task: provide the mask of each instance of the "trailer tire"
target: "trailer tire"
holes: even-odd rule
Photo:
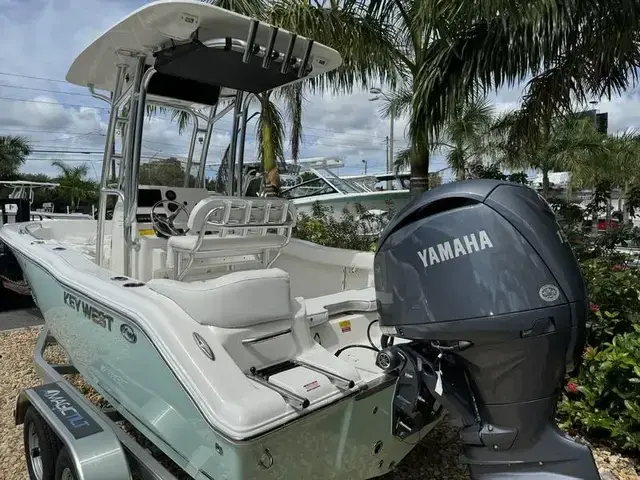
[[[25,414],[23,425],[24,447],[28,473],[30,480],[55,480],[55,475],[56,461],[60,448],[60,442],[55,433],[49,425],[33,406],[29,406]]]
[[[55,469],[55,480],[76,480],[79,478],[76,472],[73,460],[72,459],[66,446],[61,449],[57,458]]]

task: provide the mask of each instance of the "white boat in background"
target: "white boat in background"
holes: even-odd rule
[[[387,175],[381,174],[343,176],[336,174],[333,169],[343,168],[345,164],[343,160],[331,157],[313,157],[295,161],[289,160],[279,167],[282,188],[280,196],[292,201],[298,213],[312,214],[313,207],[316,203],[323,207],[332,209],[334,217],[339,218],[346,207],[352,213],[356,213],[355,204],[361,205],[366,212],[380,215],[399,210],[409,199],[409,189],[385,190],[376,188],[376,183],[397,178],[394,174]],[[262,196],[264,189],[260,163],[255,162],[243,165],[243,194],[251,196]]]
[[[241,197],[242,185],[231,184],[227,195],[212,195],[203,187],[140,186],[138,176],[147,105],[180,109],[191,115],[193,128],[186,172],[198,165],[197,185],[203,185],[207,153],[215,122],[231,111],[234,119],[228,169],[233,180],[237,162],[241,165],[248,110],[257,94],[334,70],[343,62],[337,51],[293,33],[201,1],[165,0],[146,4],[99,37],[76,58],[67,75],[68,82],[88,87],[95,96],[108,102],[110,110],[97,220],[41,221],[5,225],[0,231],[0,239],[16,256],[46,323],[36,351],[36,366],[48,384],[24,391],[16,408],[16,422],[24,424],[27,463],[32,479],[35,466],[48,469],[45,478],[51,478],[53,468],[69,479],[174,478],[138,441],[152,445],[183,474],[198,480],[317,479],[367,479],[387,473],[435,426],[445,412],[432,396],[416,399],[408,421],[395,402],[397,377],[376,364],[380,334],[373,277],[373,254],[325,247],[291,238],[298,206],[288,199]],[[78,372],[108,403],[107,411],[93,406],[60,373]],[[72,364],[64,367],[48,366],[38,352],[50,341],[61,345]],[[119,185],[109,186],[111,159],[119,158]],[[112,220],[104,218],[108,196],[116,199]],[[118,420],[125,420],[141,437],[131,437],[119,427]],[[193,160],[197,137],[202,132],[204,140],[199,159]],[[377,192],[356,191],[358,197],[379,196]],[[337,190],[338,181],[330,174],[327,181]],[[116,143],[117,125],[125,138]],[[64,441],[46,443],[55,434]],[[113,93],[109,95],[96,94],[94,88]]]
[[[355,204],[361,205],[365,211],[378,214],[390,211],[396,211],[406,204],[410,198],[408,189],[396,190],[376,190],[367,180],[376,176],[339,176],[332,169],[344,167],[344,161],[335,158],[319,157],[321,158],[303,159],[298,162],[301,173],[309,172],[315,177],[282,190],[281,197],[294,201],[297,211],[311,214],[313,205],[317,203],[324,207],[332,208],[335,216],[340,216],[345,208],[352,213],[356,213]]]
[[[10,200],[24,199],[28,202],[29,212],[29,219],[34,220],[57,219],[89,219],[94,218],[90,215],[81,213],[65,213],[53,212],[53,205],[47,206],[50,208],[45,208],[34,210],[32,207],[34,200],[35,190],[42,189],[54,189],[60,186],[56,183],[18,180],[16,181],[0,181],[0,186],[10,187],[12,189],[7,198]],[[17,203],[7,202],[0,207],[3,208],[3,223],[15,223],[19,208]]]

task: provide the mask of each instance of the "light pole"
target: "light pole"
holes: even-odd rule
[[[394,116],[391,111],[390,115],[390,128],[388,140],[387,157],[386,165],[387,173],[393,172],[393,166],[394,150],[393,146],[394,128]],[[369,101],[376,101],[383,97],[387,100],[391,102],[391,98],[384,92],[379,88],[371,88],[369,92],[377,96],[369,98]],[[391,190],[392,186],[392,180],[387,180],[387,190]]]
[[[362,163],[364,164],[364,175],[368,174],[367,173],[367,165],[368,163],[366,159],[362,159]]]

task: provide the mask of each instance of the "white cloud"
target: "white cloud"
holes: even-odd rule
[[[107,116],[106,104],[89,96],[87,91],[60,81],[51,81],[46,79],[63,80],[69,66],[77,54],[106,29],[146,2],[142,0],[99,1],[95,0],[0,0],[0,135],[28,135],[37,150],[69,150],[102,151],[104,144]],[[389,120],[379,114],[380,104],[368,100],[370,96],[366,91],[347,96],[317,95],[309,96],[304,112],[304,140],[301,157],[334,156],[343,158],[348,166],[340,173],[360,173],[363,167],[362,160],[366,158],[369,171],[385,171],[386,138],[389,134]],[[178,135],[176,125],[165,118],[156,118],[146,123],[142,154],[150,156],[186,156],[189,134]],[[634,92],[623,97],[601,102],[599,108],[610,113],[610,132],[631,127],[640,128],[640,97]],[[51,160],[58,158],[70,161],[89,161],[99,172],[101,156],[97,155],[53,155],[40,152],[32,155],[24,170],[30,172],[52,173]],[[229,140],[230,120],[227,116],[216,128],[210,151],[210,163],[218,163]],[[515,108],[519,102],[522,88],[502,89],[492,97],[499,110]],[[407,118],[395,119],[394,146],[395,152],[406,146]],[[247,161],[255,159],[255,119],[248,128],[246,154]],[[442,157],[432,158],[432,171],[444,167]],[[208,172],[214,174],[216,167],[212,167]],[[7,99],[29,100],[24,102]]]

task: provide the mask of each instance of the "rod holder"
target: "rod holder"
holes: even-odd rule
[[[252,20],[249,29],[246,45],[242,60],[245,63],[250,63],[258,27],[260,21],[256,20]]]
[[[270,66],[272,59],[273,49],[278,31],[278,27],[271,26],[270,30],[269,39],[265,50],[265,54],[262,63],[262,68],[266,69]]]
[[[281,74],[286,74],[289,70],[295,44],[297,38],[297,34],[292,34],[284,56],[283,61],[281,68]]]
[[[298,78],[302,78],[306,73],[307,66],[309,62],[310,56],[314,41],[310,39],[307,43],[306,49],[299,68],[298,73]]]

